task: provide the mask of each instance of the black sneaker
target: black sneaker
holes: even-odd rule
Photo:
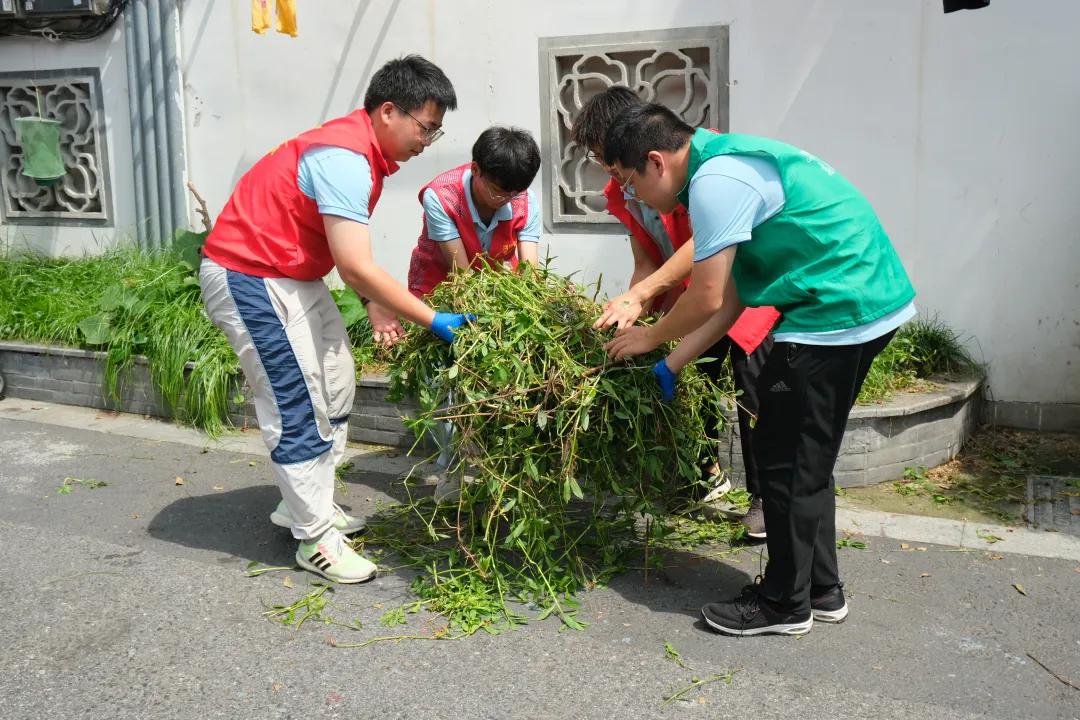
[[[849,612],[843,589],[843,582],[829,588],[811,588],[811,608],[813,619],[817,621],[829,623],[840,623],[844,621]]]
[[[711,628],[721,633],[738,636],[748,636],[766,634],[803,635],[812,628],[814,617],[809,613],[803,616],[773,609],[768,602],[759,596],[756,586],[751,585],[744,588],[741,594],[733,600],[705,605],[702,609],[702,617]]]
[[[747,513],[741,521],[742,525],[746,528],[746,533],[747,537],[757,540],[762,540],[767,538],[763,508],[763,503],[760,496],[753,496],[750,507]]]

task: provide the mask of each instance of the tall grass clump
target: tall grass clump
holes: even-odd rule
[[[106,352],[105,391],[118,403],[129,373],[138,355],[146,356],[153,382],[177,418],[216,435],[226,426],[230,400],[238,385],[238,361],[222,334],[210,323],[204,312],[192,262],[173,252],[150,253],[134,248],[118,248],[99,256],[71,259],[55,259],[32,256],[0,256],[0,338],[69,346]]]
[[[938,375],[963,375],[977,370],[978,364],[964,347],[958,335],[938,318],[919,317],[907,323],[900,328],[888,346],[877,356],[872,364],[857,401],[863,403],[882,402],[892,393],[912,387],[919,381]]]
[[[707,427],[707,417],[718,417],[722,394],[693,367],[682,373],[675,402],[663,404],[650,366],[662,355],[658,351],[626,363],[611,363],[602,347],[610,335],[591,330],[601,308],[577,285],[543,268],[524,266],[519,274],[489,268],[455,275],[437,288],[431,299],[436,307],[477,314],[478,322],[462,329],[451,347],[427,333],[410,333],[397,350],[391,372],[391,391],[398,397],[414,397],[421,409],[409,423],[420,438],[435,434],[441,422],[453,422],[451,475],[465,476],[458,501],[436,505],[425,499],[394,508],[372,526],[371,543],[390,545],[422,572],[413,585],[428,609],[445,614],[461,631],[488,630],[523,619],[506,603],[516,599],[537,608],[541,617],[556,613],[569,627],[577,627],[575,593],[610,576],[619,567],[625,550],[638,541],[642,524],[663,534],[663,523],[650,523],[701,479],[700,460],[714,453],[718,427]]]

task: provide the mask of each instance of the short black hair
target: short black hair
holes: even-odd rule
[[[640,172],[644,171],[648,153],[652,151],[675,151],[687,143],[695,130],[667,107],[651,103],[629,107],[620,112],[606,132],[603,147],[603,161],[610,165],[617,161],[625,168],[633,168]]]
[[[385,102],[389,101],[408,111],[419,109],[429,101],[433,101],[440,109],[453,110],[457,109],[457,98],[452,84],[440,68],[423,57],[414,54],[388,61],[371,78],[364,99],[364,107],[370,114]]]
[[[493,126],[482,132],[472,147],[472,159],[478,166],[481,173],[492,180],[503,190],[513,193],[524,191],[531,184],[539,169],[541,160],[538,146],[530,133],[520,128]]]
[[[606,131],[619,113],[627,107],[643,104],[639,96],[626,85],[614,85],[589,99],[582,107],[571,128],[571,138],[579,146],[587,150],[594,147],[602,148]]]

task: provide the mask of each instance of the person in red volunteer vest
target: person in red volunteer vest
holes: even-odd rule
[[[693,238],[687,208],[680,206],[670,213],[661,214],[625,191],[613,176],[604,189],[608,210],[630,231],[629,240],[634,261],[629,290],[608,301],[594,328],[629,327],[644,313],[667,313],[688,285],[693,262]],[[757,469],[753,453],[752,428],[758,405],[756,382],[772,344],[770,333],[780,314],[772,306],[746,309],[724,338],[702,355],[712,360],[697,366],[715,380],[719,379],[725,357],[730,357],[735,388],[739,392],[737,412],[746,486],[752,505],[743,520],[748,536],[759,540],[766,537]],[[573,124],[571,134],[575,143],[588,151],[587,157],[611,175],[611,170],[600,159],[605,134],[615,117],[625,108],[643,103],[629,87],[615,85],[593,97],[585,103]],[[715,483],[703,500],[717,499],[731,488],[714,458],[703,463],[703,476]],[[674,378],[665,388],[665,393],[674,391]]]
[[[208,315],[233,346],[253,395],[260,427],[271,456],[271,465],[283,499],[270,517],[275,524],[288,527],[299,543],[295,561],[302,567],[337,582],[352,583],[372,579],[377,567],[347,546],[344,535],[363,529],[363,521],[348,515],[333,502],[334,468],[343,455],[355,389],[355,371],[344,322],[322,278],[336,267],[343,282],[363,296],[452,343],[456,328],[473,318],[464,314],[437,313],[373,262],[368,223],[380,197],[385,178],[440,137],[445,110],[457,108],[453,86],[439,67],[416,55],[389,61],[373,75],[361,109],[305,132],[273,149],[242,176],[205,242],[199,280]],[[376,326],[382,341],[393,342],[400,328]]]
[[[418,198],[424,210],[422,230],[412,255],[408,273],[408,289],[419,298],[427,297],[453,271],[479,267],[484,261],[516,267],[520,261],[536,265],[541,228],[539,203],[534,193],[528,190],[540,167],[540,151],[534,139],[526,130],[497,126],[484,130],[472,146],[472,161],[440,174],[421,189]],[[434,437],[442,452],[436,462],[438,472],[426,479],[436,481],[435,496],[437,501],[452,499],[460,486],[460,472],[452,472],[453,456],[449,450],[454,429],[448,421],[437,429]],[[369,314],[390,323],[395,319],[374,302],[368,305]]]
[[[484,131],[472,146],[472,161],[441,173],[422,188],[418,198],[424,210],[422,230],[411,256],[408,274],[408,288],[417,298],[425,298],[454,270],[476,268],[485,260],[517,266],[519,261],[537,263],[540,234],[539,204],[534,193],[528,189],[540,167],[539,147],[526,130],[495,126]],[[368,305],[369,315],[383,317],[385,309],[373,302]]]

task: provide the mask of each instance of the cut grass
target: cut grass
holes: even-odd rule
[[[420,592],[427,608],[445,613],[453,628],[463,631],[475,624],[471,617],[463,623],[456,598],[469,596],[495,610],[489,620],[498,626],[517,623],[506,601],[520,601],[536,606],[542,618],[554,613],[569,629],[582,629],[575,594],[611,576],[628,544],[633,544],[640,519],[646,519],[646,548],[665,537],[663,524],[648,521],[690,498],[690,486],[701,483],[700,459],[715,452],[710,418],[718,416],[723,396],[694,368],[681,373],[675,401],[663,404],[650,369],[660,353],[612,364],[603,346],[609,335],[591,328],[600,311],[594,293],[543,267],[522,266],[517,274],[490,267],[454,275],[435,290],[430,301],[437,307],[475,312],[478,320],[460,329],[452,347],[428,333],[413,333],[398,347],[391,379],[392,398],[413,397],[420,408],[415,418],[406,421],[419,438],[440,436],[441,420],[452,420],[455,430],[449,446],[456,459],[448,472],[465,472],[465,464],[477,481],[462,484],[459,503],[436,506],[414,505],[425,520],[430,542],[442,543],[441,551],[422,565]]]
[[[1029,474],[1059,474],[1070,475],[1080,473],[1080,436],[998,428],[985,428],[973,434],[957,458],[937,468],[908,468],[903,477],[895,482],[864,488],[849,488],[843,497],[852,504],[887,511],[961,519],[977,522],[1015,524],[1021,522],[1026,494],[1026,479]]]

